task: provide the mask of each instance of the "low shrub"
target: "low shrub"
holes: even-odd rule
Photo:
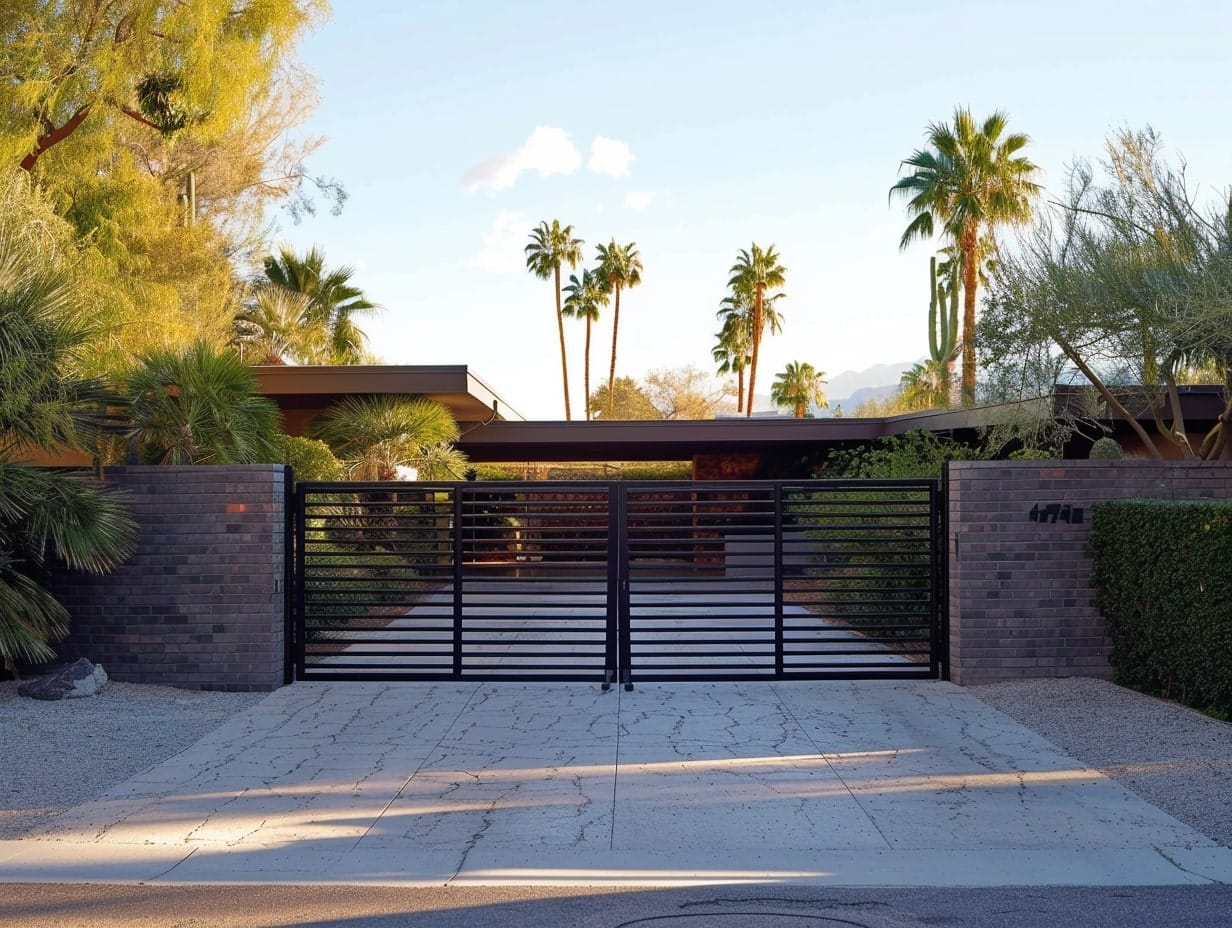
[[[1053,450],[1037,448],[1021,448],[1008,454],[1006,459],[1013,461],[1026,460],[1030,461],[1057,460],[1063,456],[1058,452]]]
[[[1120,445],[1115,439],[1106,436],[1098,439],[1093,443],[1088,454],[1089,459],[1096,460],[1115,460],[1123,458],[1123,450]]]
[[[1097,605],[1110,624],[1113,641],[1112,661],[1117,682],[1225,716],[1232,711],[1232,554],[1232,503],[1221,501],[1122,500],[1101,502],[1094,505],[1089,549]]]
[[[296,480],[300,482],[327,482],[344,480],[346,476],[344,466],[334,454],[328,445],[321,441],[300,436],[284,435],[278,435],[276,440],[278,460],[272,463],[283,463],[292,467]]]
[[[902,435],[883,438],[862,446],[832,451],[817,476],[825,478],[940,478],[944,462],[952,460],[979,460],[982,456],[978,450],[963,444],[939,437],[925,430],[913,430]]]

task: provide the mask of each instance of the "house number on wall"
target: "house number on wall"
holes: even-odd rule
[[[1033,506],[1028,515],[1028,519],[1033,522],[1044,523],[1052,523],[1063,522],[1073,524],[1084,523],[1084,509],[1066,504],[1053,503],[1051,504],[1037,504]]]

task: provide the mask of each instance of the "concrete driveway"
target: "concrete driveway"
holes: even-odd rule
[[[632,692],[586,685],[302,683],[282,689],[183,753],[68,813],[40,835],[0,844],[0,881],[51,881],[380,883],[423,886],[466,884],[666,885],[756,882],[859,886],[1123,885],[1232,883],[1232,854],[952,685],[937,682],[773,683],[640,685]]]

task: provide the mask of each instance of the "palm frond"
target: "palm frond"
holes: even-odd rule
[[[381,396],[351,396],[333,405],[314,421],[311,429],[312,437],[326,441],[356,479],[393,479],[398,467],[414,467],[416,458],[427,448],[456,441],[458,434],[457,424],[448,408],[439,402],[418,396],[385,395]]]
[[[128,379],[127,390],[130,397],[133,431],[149,461],[171,464],[233,464],[272,460],[277,451],[275,440],[280,424],[280,414],[275,403],[260,396],[254,373],[232,352],[217,350],[201,341],[182,351],[164,351],[147,354]]]
[[[0,552],[0,658],[6,663],[21,660],[39,662],[54,659],[55,653],[48,643],[64,638],[68,633],[70,617],[67,611],[51,594],[30,577],[19,570],[11,558]]]

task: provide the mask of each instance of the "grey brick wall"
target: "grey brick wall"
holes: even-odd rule
[[[1077,675],[1110,677],[1108,626],[1094,606],[1085,547],[1089,535],[1092,504],[1099,500],[1141,497],[1171,499],[1232,497],[1232,467],[1228,463],[1121,461],[1008,462],[952,462],[948,470],[950,673],[955,683],[970,684],[1028,677]],[[1031,509],[1051,505],[1070,506],[1070,521],[1030,521]],[[1082,509],[1082,522],[1074,520],[1074,508]]]
[[[106,482],[124,490],[140,527],[137,554],[114,574],[102,577],[59,576],[55,590],[72,615],[72,634],[56,648],[64,659],[85,656],[98,663],[116,680],[199,689],[253,691],[273,690],[284,683],[285,539],[284,468],[278,464],[222,467],[118,467],[107,470]]]

